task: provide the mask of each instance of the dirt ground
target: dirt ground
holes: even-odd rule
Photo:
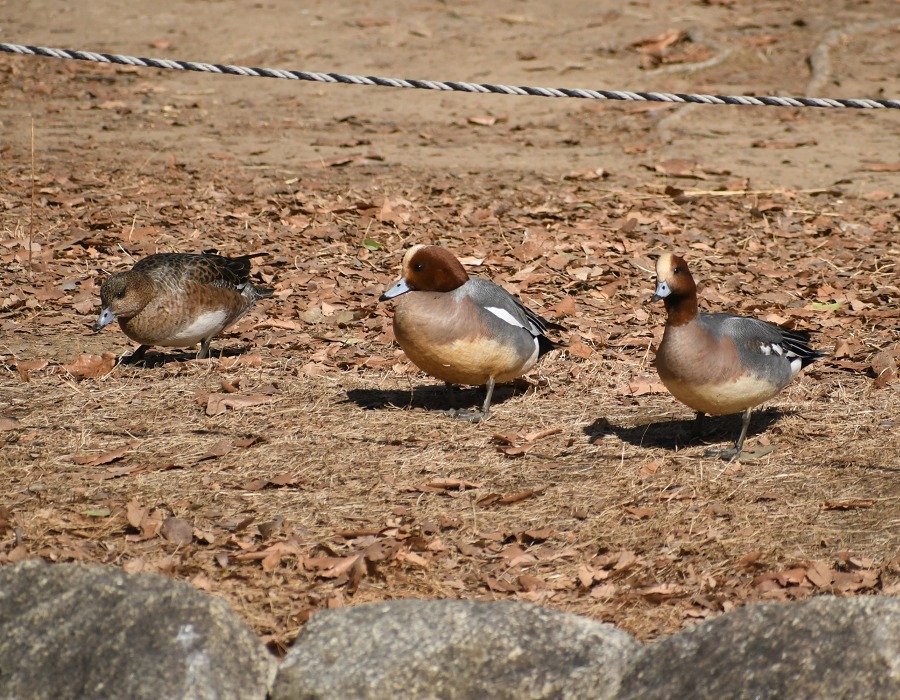
[[[399,90],[180,73],[0,54],[0,261],[0,564],[31,558],[93,562],[171,575],[226,598],[275,651],[283,652],[315,610],[408,596],[525,600],[611,622],[648,641],[751,601],[900,592],[900,468],[897,277],[900,187],[900,116],[898,112],[652,105]],[[464,2],[156,2],[153,11],[126,3],[0,0],[1,41],[104,52],[325,72],[559,87],[838,97],[900,98],[898,3],[724,0],[619,3],[608,0]],[[671,248],[690,259],[706,309],[735,311],[815,331],[815,345],[832,352],[754,416],[745,458],[730,464],[704,457],[704,443],[689,440],[692,414],[661,389],[651,364],[665,314],[651,303],[653,258]],[[479,404],[481,389],[450,389],[416,371],[392,342],[391,305],[376,298],[397,277],[403,250],[416,242],[438,242],[566,328],[564,348],[549,355],[526,379],[499,390],[491,420],[476,426],[428,410]],[[214,344],[215,359],[198,361],[186,352],[158,351],[144,367],[116,364],[133,346],[115,325],[93,335],[101,281],[147,253],[211,249],[228,254],[259,252],[254,279],[277,292]],[[709,444],[733,441],[740,423],[733,417],[710,420]]]

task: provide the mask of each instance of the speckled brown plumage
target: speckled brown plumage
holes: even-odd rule
[[[102,311],[93,329],[97,332],[115,319],[129,338],[142,344],[132,357],[139,360],[150,346],[189,347],[200,343],[199,359],[207,356],[211,339],[233,324],[249,311],[258,299],[272,296],[273,290],[254,286],[249,280],[250,260],[258,254],[230,258],[210,253],[190,254],[164,253],[149,256],[141,260],[130,270],[114,274],[106,280],[101,289]]]

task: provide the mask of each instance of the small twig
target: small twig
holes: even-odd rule
[[[688,197],[700,196],[721,197],[728,197],[754,195],[784,195],[788,190],[782,189],[760,190],[692,190],[686,189],[681,192],[682,195]],[[824,194],[835,192],[835,188],[812,188],[808,189],[801,189],[789,190],[793,193],[812,194]]]
[[[32,247],[34,223],[35,202],[36,190],[35,165],[35,142],[34,119],[32,115],[31,124],[31,198],[28,245],[28,259],[29,279],[33,279],[34,272],[32,264]]]
[[[706,43],[715,53],[712,57],[703,61],[691,63],[668,64],[648,71],[651,75],[685,72],[689,74],[712,67],[726,60],[736,50],[732,47],[724,47],[720,44],[709,39],[697,29],[692,29],[687,31],[687,38],[694,44]]]
[[[527,434],[525,437],[525,442],[534,442],[545,437],[551,436],[562,432],[562,427],[554,427],[543,430]]]
[[[871,22],[854,24],[827,32],[822,40],[808,57],[807,62],[810,68],[811,77],[805,88],[805,95],[811,95],[824,88],[831,78],[831,71],[830,48],[847,35],[871,31],[900,24],[900,20],[895,18],[884,20],[879,20]]]

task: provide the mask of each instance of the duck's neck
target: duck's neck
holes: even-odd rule
[[[679,326],[687,324],[694,320],[698,314],[698,305],[696,288],[686,293],[675,295],[671,295],[664,300],[665,306],[667,313],[667,326]]]

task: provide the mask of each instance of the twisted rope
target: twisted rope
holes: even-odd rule
[[[510,86],[499,84],[484,84],[461,82],[448,82],[298,71],[216,64],[79,51],[5,43],[0,43],[0,51],[21,55],[28,55],[102,63],[208,73],[332,83],[461,92],[605,100],[757,106],[877,109],[900,109],[900,100],[840,99],[808,97],[740,96],[599,90]]]

